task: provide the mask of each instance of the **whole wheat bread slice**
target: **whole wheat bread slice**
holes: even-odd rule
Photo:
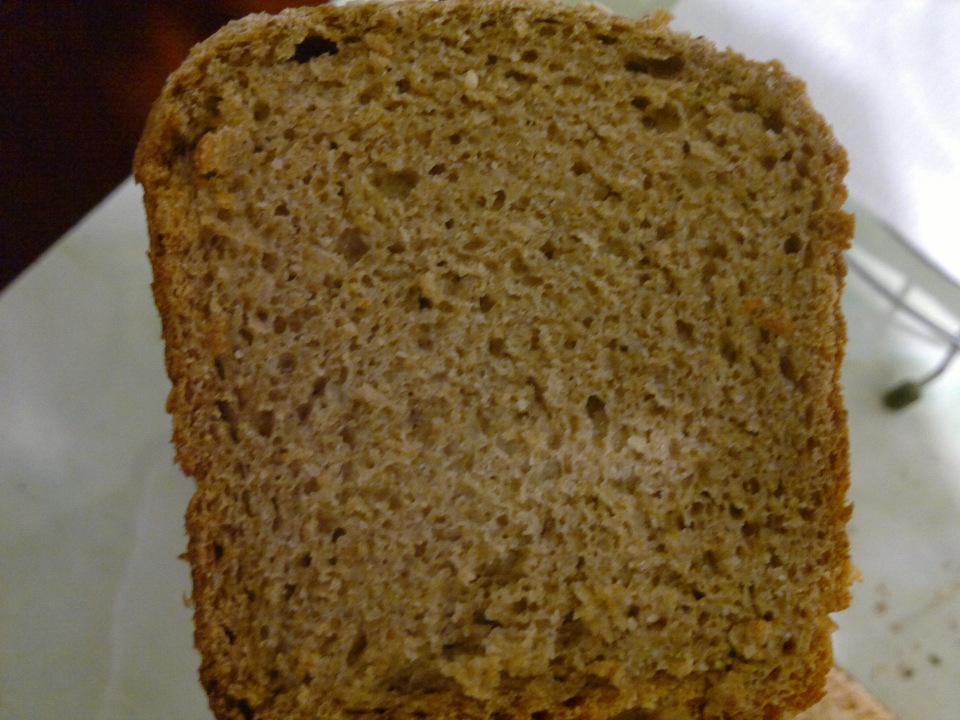
[[[548,2],[410,0],[297,10],[233,23],[196,48],[169,80],[151,115],[134,163],[149,217],[155,297],[163,322],[177,458],[198,485],[186,516],[201,677],[218,718],[533,718],[775,718],[816,701],[831,663],[829,614],[848,604],[847,435],[838,378],[845,334],[839,303],[852,219],[841,211],[846,156],[796,80],[775,63],[760,64],[668,28],[665,13],[637,20]]]

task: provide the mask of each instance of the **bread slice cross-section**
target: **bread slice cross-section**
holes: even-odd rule
[[[829,615],[848,604],[847,430],[838,377],[845,332],[839,304],[852,219],[842,211],[846,156],[796,80],[777,63],[760,64],[669,28],[665,13],[636,19],[539,0],[408,0],[295,10],[239,20],[197,47],[169,80],[148,121],[134,164],[148,210],[155,297],[162,318],[177,459],[198,486],[186,516],[201,678],[217,718],[523,719],[778,718],[816,701],[831,663]]]

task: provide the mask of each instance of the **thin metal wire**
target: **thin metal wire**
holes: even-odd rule
[[[942,340],[951,346],[956,350],[960,350],[960,334],[956,334],[944,328],[926,315],[912,306],[900,295],[892,291],[879,280],[858,261],[847,254],[846,260],[848,267],[856,272],[876,291],[897,307],[925,326]]]
[[[905,381],[889,389],[882,397],[883,406],[895,411],[903,408],[920,399],[923,387],[943,374],[960,353],[960,332],[951,332],[913,306],[905,299],[910,285],[900,294],[894,292],[882,282],[862,264],[848,254],[846,260],[848,267],[854,271],[874,290],[889,301],[896,307],[920,323],[948,345],[948,351],[935,368],[919,379]]]
[[[934,380],[945,372],[960,351],[960,347],[953,345],[945,355],[939,364],[932,371],[922,378],[916,381],[918,385],[923,386]]]

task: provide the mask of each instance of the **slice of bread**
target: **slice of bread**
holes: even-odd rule
[[[888,711],[855,680],[838,668],[833,668],[827,676],[826,695],[815,705],[797,716],[795,720],[894,720],[893,715]]]
[[[668,28],[665,13],[635,20],[539,0],[364,3],[254,16],[227,27],[196,48],[167,84],[149,119],[135,162],[149,218],[155,297],[162,317],[177,460],[198,483],[187,517],[201,677],[218,718],[533,718],[776,718],[817,701],[831,662],[829,614],[848,604],[847,435],[838,378],[845,334],[839,302],[852,219],[841,211],[846,156],[795,80],[776,63],[759,64]]]

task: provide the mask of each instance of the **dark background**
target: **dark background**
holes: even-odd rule
[[[324,1],[232,0],[203,2],[136,0],[0,0],[0,290],[131,173],[132,155],[150,107],[168,74],[179,65],[192,45],[206,37],[230,19],[256,11],[274,12],[288,6],[320,4]]]

